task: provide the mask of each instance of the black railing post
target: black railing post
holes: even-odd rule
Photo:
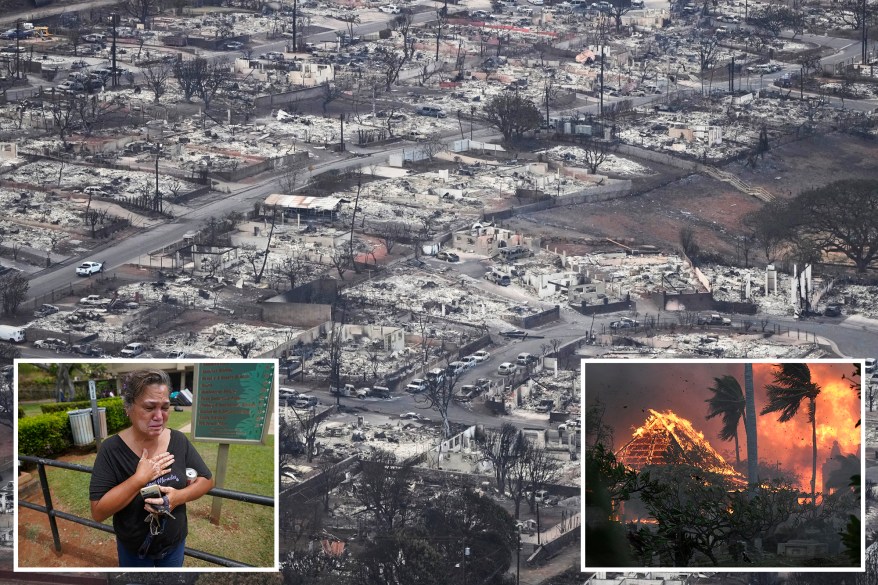
[[[61,543],[51,497],[44,465],[40,462],[38,465],[38,471],[50,526],[52,533],[55,549],[58,552],[62,552]]]

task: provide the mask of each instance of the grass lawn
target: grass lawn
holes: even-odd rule
[[[274,551],[274,508],[223,499],[219,525],[213,525],[209,519],[213,497],[207,496],[197,501],[186,504],[189,529],[186,546],[256,566],[272,566]],[[273,496],[276,477],[274,462],[274,435],[268,435],[265,446],[231,445],[224,489]],[[90,519],[90,505],[88,498],[89,474],[49,467],[46,471],[56,508]],[[215,472],[218,444],[198,441],[193,443],[209,468]],[[170,412],[168,427],[178,429],[191,422],[191,411],[182,412]],[[64,458],[83,465],[93,465],[96,453],[80,456]],[[187,557],[185,563],[187,567],[215,567],[215,565]],[[95,539],[100,536],[95,530]],[[105,523],[111,525],[109,518]]]
[[[43,414],[41,408],[41,404],[50,403],[54,403],[54,401],[43,401],[39,402],[20,402],[19,406],[24,412],[26,416],[37,416]]]

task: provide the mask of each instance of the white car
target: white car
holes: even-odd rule
[[[79,276],[90,276],[95,273],[99,273],[103,271],[103,263],[91,261],[86,261],[79,265],[76,269],[76,274]]]
[[[467,369],[474,367],[479,361],[473,356],[471,355],[460,358],[460,362],[464,363]]]
[[[544,0],[528,0],[529,3],[536,6],[543,6],[544,4]]]
[[[399,14],[401,11],[399,7],[395,5],[389,4],[391,5],[386,5],[379,7],[379,11],[389,14]]]
[[[490,358],[490,353],[484,350],[479,350],[474,352],[471,357],[475,358],[476,361],[480,363],[486,361]]]

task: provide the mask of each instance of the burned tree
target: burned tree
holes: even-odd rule
[[[186,101],[191,102],[193,97],[198,94],[200,84],[208,64],[207,60],[202,58],[189,59],[191,60],[178,61],[175,65],[173,71],[174,77]]]
[[[224,60],[220,60],[206,67],[198,85],[197,91],[198,95],[204,103],[205,111],[209,110],[212,102],[219,92],[227,88],[232,78],[232,71],[228,62]]]
[[[158,103],[161,96],[166,94],[167,84],[174,75],[174,65],[163,61],[150,63],[141,67],[140,70],[146,85],[154,94],[153,102]]]
[[[609,12],[610,16],[612,16],[615,22],[615,27],[617,32],[621,31],[622,23],[622,17],[629,12],[632,8],[631,0],[609,0],[610,5]]]
[[[505,141],[510,141],[514,138],[519,138],[526,132],[538,128],[542,120],[542,115],[535,103],[518,92],[505,92],[491,99],[485,106],[484,113],[486,121],[497,128],[503,135]]]
[[[378,236],[387,253],[390,254],[396,243],[408,236],[410,230],[410,226],[402,222],[387,222],[378,225],[375,230],[376,235]]]
[[[305,448],[307,461],[310,463],[315,455],[316,439],[322,420],[318,415],[315,407],[309,407],[306,409],[301,409],[295,408],[291,409],[298,423],[298,431]]]
[[[378,449],[361,461],[362,470],[354,488],[354,495],[359,502],[372,517],[376,530],[382,533],[392,532],[394,528],[405,525],[406,514],[412,507],[413,494],[409,487],[413,474],[412,464],[405,462],[398,462],[395,454]]]
[[[0,303],[2,303],[3,314],[7,316],[14,315],[20,305],[27,297],[27,292],[29,288],[29,281],[22,273],[16,270],[12,270],[0,276]]]
[[[302,281],[313,273],[313,265],[302,252],[290,256],[286,256],[279,262],[273,264],[273,270],[276,276],[283,279],[289,283],[290,290],[295,289]]]
[[[380,69],[383,76],[385,91],[390,91],[392,86],[397,80],[402,69],[408,61],[410,57],[410,52],[404,47],[402,52],[397,51],[394,47],[380,47],[374,52],[374,57],[380,65]]]
[[[586,137],[581,143],[584,161],[591,174],[596,174],[600,166],[610,159],[617,147],[616,141],[606,140],[595,137]]]
[[[462,375],[462,371],[457,371],[449,365],[449,356],[445,355],[445,367],[442,374],[427,380],[427,390],[417,396],[416,401],[427,408],[435,410],[439,415],[442,421],[442,434],[441,439],[447,439],[451,437],[451,432],[448,411],[453,399],[456,385]]]
[[[54,128],[63,144],[66,150],[68,143],[67,139],[77,123],[77,109],[75,99],[71,97],[56,95],[53,90],[49,106]]]
[[[256,345],[256,340],[250,340],[245,342],[237,342],[236,347],[240,356],[244,359],[248,359],[252,351]]]
[[[152,18],[161,12],[162,8],[160,0],[125,0],[122,4],[122,9],[126,13],[139,22],[144,25],[145,28],[150,29],[151,22]]]
[[[507,478],[510,468],[517,459],[523,455],[527,446],[526,440],[517,428],[510,423],[504,423],[499,430],[485,429],[484,433],[476,437],[483,458],[492,464],[498,491],[503,494],[506,488]]]
[[[344,349],[343,344],[345,337],[345,326],[347,314],[347,303],[340,295],[336,295],[332,308],[330,329],[327,333],[328,356],[330,372],[329,376],[330,388],[336,395],[336,406],[340,405],[340,399],[343,379],[341,373],[344,357]]]

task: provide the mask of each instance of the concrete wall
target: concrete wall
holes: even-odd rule
[[[322,86],[294,90],[293,91],[256,97],[254,102],[255,108],[270,108],[306,100],[320,97],[324,91]]]
[[[513,206],[508,209],[485,213],[483,218],[488,220],[495,219],[507,219],[523,213],[530,213],[560,206],[604,201],[624,197],[630,193],[633,183],[629,180],[621,180],[607,185],[593,186],[572,194],[556,197],[528,205]]]
[[[242,179],[250,177],[270,169],[289,166],[300,168],[306,165],[309,158],[307,151],[303,151],[294,153],[261,161],[261,162],[231,170],[217,171],[211,173],[211,175],[226,181],[236,182]]]
[[[594,304],[588,305],[583,301],[580,306],[574,305],[570,306],[585,315],[597,315],[633,309],[634,304],[631,300],[602,304]]]
[[[671,294],[664,292],[660,292],[646,297],[656,305],[667,311],[717,311],[727,313],[756,314],[758,306],[752,303],[714,300],[710,292]]]
[[[618,154],[625,154],[661,164],[694,172],[701,171],[702,165],[696,162],[682,159],[676,156],[659,152],[655,152],[634,146],[620,143],[617,148]]]
[[[295,503],[309,501],[322,496],[323,490],[325,488],[323,474],[321,473],[285,490],[280,493],[280,505],[295,505]],[[334,488],[345,479],[346,473],[354,474],[359,473],[360,465],[359,456],[354,455],[337,463],[332,469],[331,473],[335,473],[336,482]]]
[[[279,301],[268,301],[262,304],[262,320],[273,323],[309,328],[316,326],[331,320],[331,305],[321,304],[285,302]]]
[[[557,321],[560,317],[560,306],[556,305],[555,307],[537,314],[524,317],[518,317],[513,319],[514,323],[519,327],[527,329],[540,326],[552,322]]]

